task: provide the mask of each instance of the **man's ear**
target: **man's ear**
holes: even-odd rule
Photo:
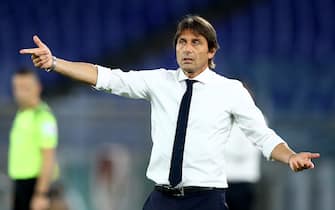
[[[216,48],[213,48],[209,50],[208,55],[208,59],[210,59],[214,58],[216,51],[217,51]]]

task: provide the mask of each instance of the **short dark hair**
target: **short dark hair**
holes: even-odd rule
[[[30,69],[31,68],[24,67],[20,67],[22,68],[17,69],[14,74],[15,75],[26,75],[30,74],[32,75],[36,75],[36,72]]]
[[[33,76],[39,83],[39,78],[37,73],[35,73],[37,72],[29,68],[25,67],[22,67],[20,68],[15,71],[13,76],[29,76],[27,75]]]
[[[217,39],[217,35],[216,32],[214,28],[208,21],[201,17],[197,15],[187,15],[178,23],[177,30],[174,37],[174,47],[176,47],[177,41],[179,37],[183,31],[189,29],[205,37],[207,41],[209,51],[216,49],[217,51],[220,47]],[[208,65],[210,69],[214,69],[215,67],[214,58],[208,60]]]

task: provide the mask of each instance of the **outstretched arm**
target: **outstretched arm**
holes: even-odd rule
[[[271,154],[271,157],[276,160],[287,164],[290,166],[291,170],[296,172],[301,171],[305,169],[310,169],[314,168],[314,163],[313,165],[312,159],[319,158],[320,154],[319,153],[315,153],[305,152],[296,153],[292,150],[286,145],[286,144],[282,143],[276,146],[273,150]]]
[[[72,62],[57,58],[54,62],[53,56],[50,50],[46,44],[45,44],[35,35],[33,38],[34,43],[36,44],[37,48],[21,49],[20,52],[22,54],[30,54],[33,63],[35,67],[46,69],[51,68],[55,71],[61,74],[76,80],[81,81],[90,85],[96,85],[97,79],[97,68],[93,64],[78,62]]]

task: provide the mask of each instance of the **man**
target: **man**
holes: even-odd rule
[[[42,102],[41,97],[41,85],[35,72],[27,69],[22,69],[14,74],[12,83],[14,96],[19,108],[14,121],[10,134],[9,159],[9,175],[14,183],[14,192],[13,205],[12,209],[17,210],[43,210],[49,208],[49,202],[48,193],[55,163],[55,150],[57,143],[57,131],[55,118],[46,103]]]
[[[230,129],[234,124],[240,127],[247,137],[259,147],[267,158],[276,160],[289,164],[292,170],[299,171],[315,167],[310,159],[319,157],[319,154],[305,152],[297,154],[291,150],[283,140],[267,127],[262,114],[253,102],[249,94],[238,81],[228,79],[215,73],[213,70],[215,66],[213,59],[216,52],[219,48],[216,37],[216,32],[209,22],[198,16],[189,15],[182,19],[178,25],[174,41],[176,52],[177,61],[180,67],[177,71],[162,69],[147,71],[136,71],[124,72],[118,69],[113,70],[92,64],[68,61],[54,57],[49,48],[36,36],[32,37],[38,48],[26,49],[21,49],[20,54],[31,54],[32,61],[36,67],[53,70],[59,73],[94,86],[98,89],[107,91],[111,93],[131,98],[139,98],[148,100],[151,104],[152,139],[153,143],[152,151],[147,173],[147,177],[156,183],[155,189],[151,194],[144,205],[144,210],[166,210],[175,209],[189,210],[193,209],[206,210],[226,209],[225,200],[225,189],[227,185],[223,148]]]

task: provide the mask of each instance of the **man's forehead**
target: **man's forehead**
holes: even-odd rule
[[[197,38],[200,38],[201,37],[205,39],[205,37],[198,32],[194,30],[190,29],[187,29],[183,30],[180,34],[179,38],[187,36],[193,36]]]
[[[14,81],[20,81],[37,83],[38,85],[39,81],[35,75],[31,74],[25,74],[23,75],[15,75],[13,78]]]

